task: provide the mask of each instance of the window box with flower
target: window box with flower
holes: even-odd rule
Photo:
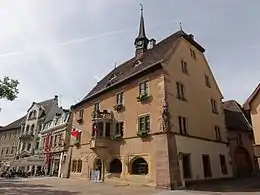
[[[138,103],[139,102],[143,102],[148,100],[150,97],[148,94],[149,93],[144,93],[140,94],[137,98]]]
[[[145,138],[148,137],[149,133],[149,131],[145,130],[143,131],[139,131],[137,132],[137,136],[141,138]]]
[[[120,140],[122,137],[122,135],[120,134],[116,134],[112,136],[111,139],[116,140]]]
[[[118,104],[114,106],[114,110],[119,111],[123,110],[124,109],[124,105],[122,104]]]

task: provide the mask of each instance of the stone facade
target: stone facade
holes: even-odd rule
[[[139,33],[137,44],[140,43],[136,50],[142,50],[142,54],[138,53],[136,57],[118,67],[98,83],[90,93],[80,102],[72,107],[72,124],[81,134],[80,140],[72,135],[71,143],[69,150],[71,154],[68,163],[70,167],[70,177],[75,178],[79,177],[90,178],[95,176],[104,181],[112,180],[117,181],[136,182],[171,189],[184,185],[186,181],[232,177],[232,166],[228,163],[230,158],[227,143],[227,134],[222,103],[222,95],[203,53],[204,49],[195,42],[193,36],[188,35],[181,30],[156,45],[151,50],[146,50],[145,45],[142,41],[146,41],[145,32]],[[216,136],[216,129],[220,137]],[[143,24],[143,19],[141,19],[141,27]]]
[[[54,116],[54,119],[45,123],[43,128],[41,132],[40,151],[45,157],[48,154],[49,154],[48,169],[48,173],[53,176],[64,177],[66,157],[67,156],[66,137],[68,135],[68,131],[70,112],[69,110],[63,110],[61,114],[60,112],[57,116]],[[47,145],[50,147],[46,148],[46,144],[47,138],[49,135],[49,142],[51,142]],[[48,153],[46,152],[48,148]]]
[[[5,128],[1,129],[0,134],[0,162],[1,160],[0,167],[1,165],[0,169],[5,167],[10,166],[11,160],[12,162],[15,158],[15,155],[18,141],[19,137],[19,133],[20,129],[19,127],[16,127],[12,128]]]
[[[50,120],[52,120],[55,115],[60,112],[61,109],[58,106],[58,96],[55,96],[55,98],[41,102],[37,103],[34,102],[28,110],[27,113],[19,123],[19,127],[20,127],[18,135],[17,146],[14,160],[10,162],[10,167],[26,171],[30,171],[34,175],[38,171],[43,171],[45,166],[45,162],[44,155],[40,151],[40,133],[44,126],[44,124]]]

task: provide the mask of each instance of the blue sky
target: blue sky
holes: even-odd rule
[[[246,1],[242,0],[220,0],[216,1],[202,0],[99,0],[92,1],[88,0],[18,0],[2,0],[0,8],[0,24],[1,28],[0,35],[0,77],[9,76],[20,81],[20,91],[19,98],[11,103],[0,99],[2,110],[0,114],[0,125],[4,125],[25,114],[33,101],[39,101],[52,98],[55,94],[59,94],[62,107],[68,107],[83,98],[101,77],[113,69],[115,63],[119,64],[126,60],[134,55],[134,42],[139,24],[140,9],[139,2],[143,3],[146,31],[149,38],[154,38],[158,41],[179,30],[179,23],[181,21],[185,32],[194,34],[196,39],[206,50],[205,54],[207,58],[225,99],[236,99],[242,104],[260,81],[260,60],[259,55],[260,45],[259,0]]]

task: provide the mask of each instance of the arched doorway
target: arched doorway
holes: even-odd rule
[[[132,162],[131,167],[131,174],[136,175],[147,175],[148,173],[148,164],[144,158],[140,157],[137,157],[139,158],[135,158]]]
[[[234,156],[235,156],[236,173],[238,177],[243,177],[250,176],[252,173],[253,168],[252,166],[252,162],[249,154],[246,149],[243,148],[243,147],[240,147],[236,148]]]
[[[121,174],[122,170],[122,164],[120,160],[116,158],[114,159],[110,162],[109,171],[111,173]]]
[[[94,176],[95,180],[102,180],[102,161],[98,158],[96,159],[95,160],[93,166],[93,172],[92,174],[96,175]]]

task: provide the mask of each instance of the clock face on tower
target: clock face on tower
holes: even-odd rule
[[[142,41],[138,41],[137,44],[137,46],[142,46],[143,42]]]

